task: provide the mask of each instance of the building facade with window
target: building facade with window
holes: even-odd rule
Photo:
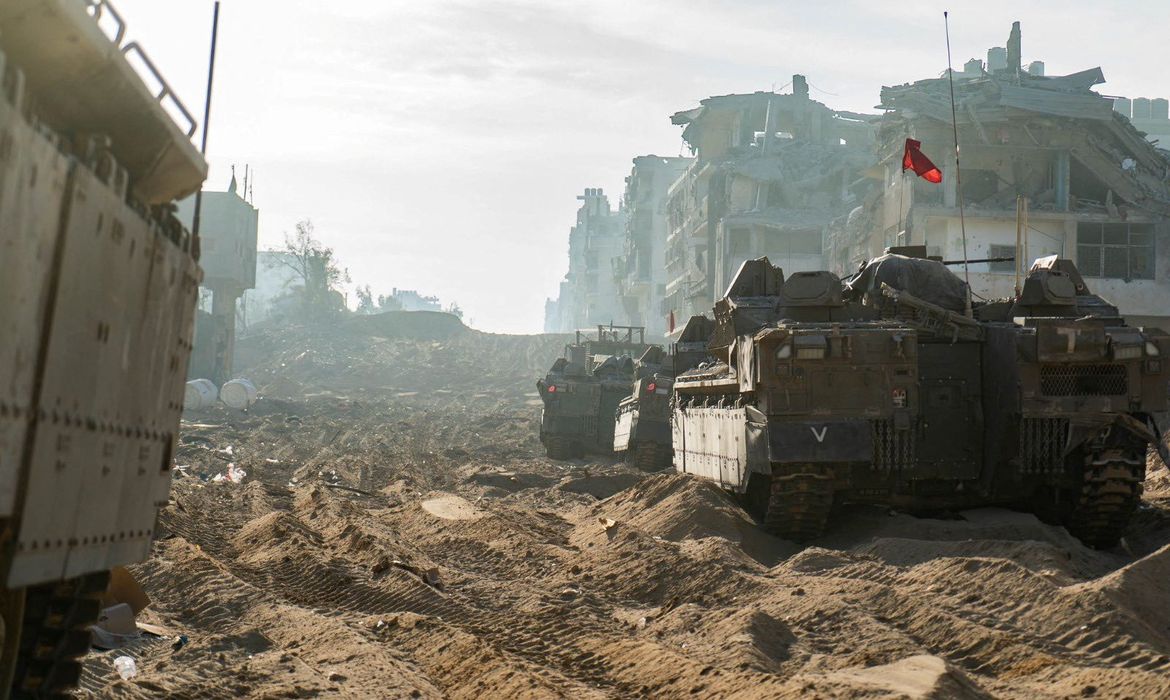
[[[625,320],[629,325],[646,327],[647,337],[659,338],[668,332],[669,317],[661,311],[666,287],[666,269],[665,254],[668,223],[666,205],[669,188],[681,175],[691,162],[691,158],[645,155],[634,158],[632,170],[625,180],[622,207],[626,213],[625,243],[622,256],[616,260],[614,272],[626,315]]]
[[[1092,291],[1114,302],[1132,322],[1170,327],[1170,185],[1170,159],[1148,142],[1127,117],[1115,111],[1113,102],[1090,89],[1105,80],[1099,67],[1065,76],[1037,76],[1020,68],[1017,50],[1008,64],[991,70],[969,68],[953,76],[957,113],[962,172],[956,172],[948,80],[945,76],[882,89],[881,106],[887,110],[878,131],[880,166],[871,170],[873,186],[866,205],[832,227],[832,267],[843,274],[855,270],[858,263],[894,245],[926,245],[928,253],[952,261],[1015,256],[1017,261],[973,263],[968,266],[973,293],[986,299],[1011,296],[1018,279],[1036,258],[1054,254],[1074,260]],[[923,152],[943,170],[943,183],[934,185],[900,169],[905,139],[921,140]],[[951,268],[963,276],[962,265]]]
[[[621,292],[614,274],[616,260],[621,258],[625,242],[626,224],[626,213],[623,209],[613,210],[602,188],[588,188],[577,198],[583,203],[577,212],[576,225],[570,229],[568,271],[560,286],[557,300],[546,300],[545,332],[570,332],[599,324],[620,323],[626,316],[621,299]]]
[[[824,238],[829,222],[861,203],[853,184],[873,159],[874,116],[835,111],[809,97],[807,80],[798,74],[793,77],[791,94],[762,92],[711,97],[702,101],[699,107],[672,115],[672,123],[684,127],[682,137],[697,157],[672,186],[667,199],[666,283],[663,314],[676,319],[676,330],[693,314],[710,314],[713,302],[722,295],[743,261],[764,256],[787,272],[825,269]]]

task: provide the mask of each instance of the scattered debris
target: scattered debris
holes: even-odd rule
[[[375,496],[378,495],[370,491],[364,490],[335,483],[326,482],[322,484],[328,488],[356,493],[368,496]],[[290,486],[296,486],[295,479],[290,482]]]
[[[210,480],[214,482],[221,482],[226,481],[234,484],[238,484],[242,482],[246,476],[246,471],[236,466],[235,463],[229,463],[226,474],[222,473],[217,474]]]
[[[97,623],[90,627],[92,643],[98,649],[115,649],[123,646],[129,641],[139,637],[139,629],[146,626],[136,624],[136,618],[150,603],[150,598],[128,569],[121,566],[117,566],[110,570],[110,580],[106,590],[100,598],[101,610]]]
[[[425,583],[437,589],[442,590],[444,586],[437,568],[432,567],[423,572],[422,578]]]
[[[120,656],[114,659],[113,664],[116,671],[123,680],[130,680],[134,678],[138,675],[137,665],[134,659],[128,656]]]
[[[125,645],[128,641],[139,636],[138,628],[135,623],[135,613],[131,606],[125,603],[120,603],[104,608],[99,615],[98,622],[90,628],[93,647],[101,649],[115,649]]]

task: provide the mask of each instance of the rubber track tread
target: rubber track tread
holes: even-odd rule
[[[1070,533],[1089,546],[1100,549],[1107,549],[1116,545],[1127,527],[1140,502],[1144,477],[1143,465],[1120,462],[1108,462],[1100,465],[1086,465],[1078,501],[1068,516],[1065,524]]]
[[[547,439],[546,444],[546,453],[548,458],[554,460],[563,461],[572,459],[571,446],[565,438],[553,436]]]
[[[101,608],[95,596],[106,588],[108,572],[98,572],[60,582],[30,587],[26,593],[26,603],[11,698],[35,698],[66,697],[65,693],[77,685],[81,675],[81,660],[88,651],[90,636],[88,627],[97,620]]]
[[[764,529],[774,535],[797,542],[805,542],[818,537],[823,533],[833,501],[833,482],[831,477],[814,473],[804,473],[786,476],[772,475],[770,495],[764,518]]]
[[[634,450],[634,466],[644,472],[655,472],[664,469],[670,465],[670,448],[654,443],[641,443]]]

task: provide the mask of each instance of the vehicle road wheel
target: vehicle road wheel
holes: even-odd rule
[[[98,597],[107,588],[109,572],[100,572],[53,583],[29,587],[25,593],[24,607],[11,686],[13,697],[67,697],[66,693],[78,684],[81,673],[81,658],[88,652],[90,645],[89,626],[97,621],[101,605]]]

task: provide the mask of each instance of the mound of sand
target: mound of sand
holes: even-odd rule
[[[759,530],[746,512],[715,484],[686,475],[674,473],[665,473],[652,476],[617,494],[602,504],[606,517],[633,525],[650,534],[671,541],[709,537],[720,537],[735,542],[757,536]]]
[[[462,497],[451,495],[446,495],[422,501],[420,505],[423,510],[438,518],[446,520],[477,520],[483,517],[484,513]]]
[[[472,400],[536,399],[535,382],[562,352],[568,337],[557,335],[505,336],[470,330],[451,314],[428,312],[391,312],[383,314],[345,317],[333,322],[277,327],[262,324],[242,334],[237,341],[237,373],[254,381],[263,398],[299,399],[319,395],[365,398],[393,396],[435,403]]]
[[[937,656],[929,655],[916,655],[888,664],[860,669],[846,669],[826,675],[824,681],[830,685],[840,685],[839,692],[850,695],[873,692],[883,695],[914,700],[978,700],[989,699],[993,696],[982,690],[961,671]]]
[[[398,338],[420,340],[443,340],[472,331],[457,317],[449,313],[425,311],[392,311],[376,314],[347,316],[340,325],[341,332],[385,338]]]
[[[1119,607],[1132,613],[1134,626],[1143,627],[1149,636],[1170,648],[1170,567],[1170,544],[1153,553],[1125,566],[1098,580],[1085,586],[1102,592]]]

